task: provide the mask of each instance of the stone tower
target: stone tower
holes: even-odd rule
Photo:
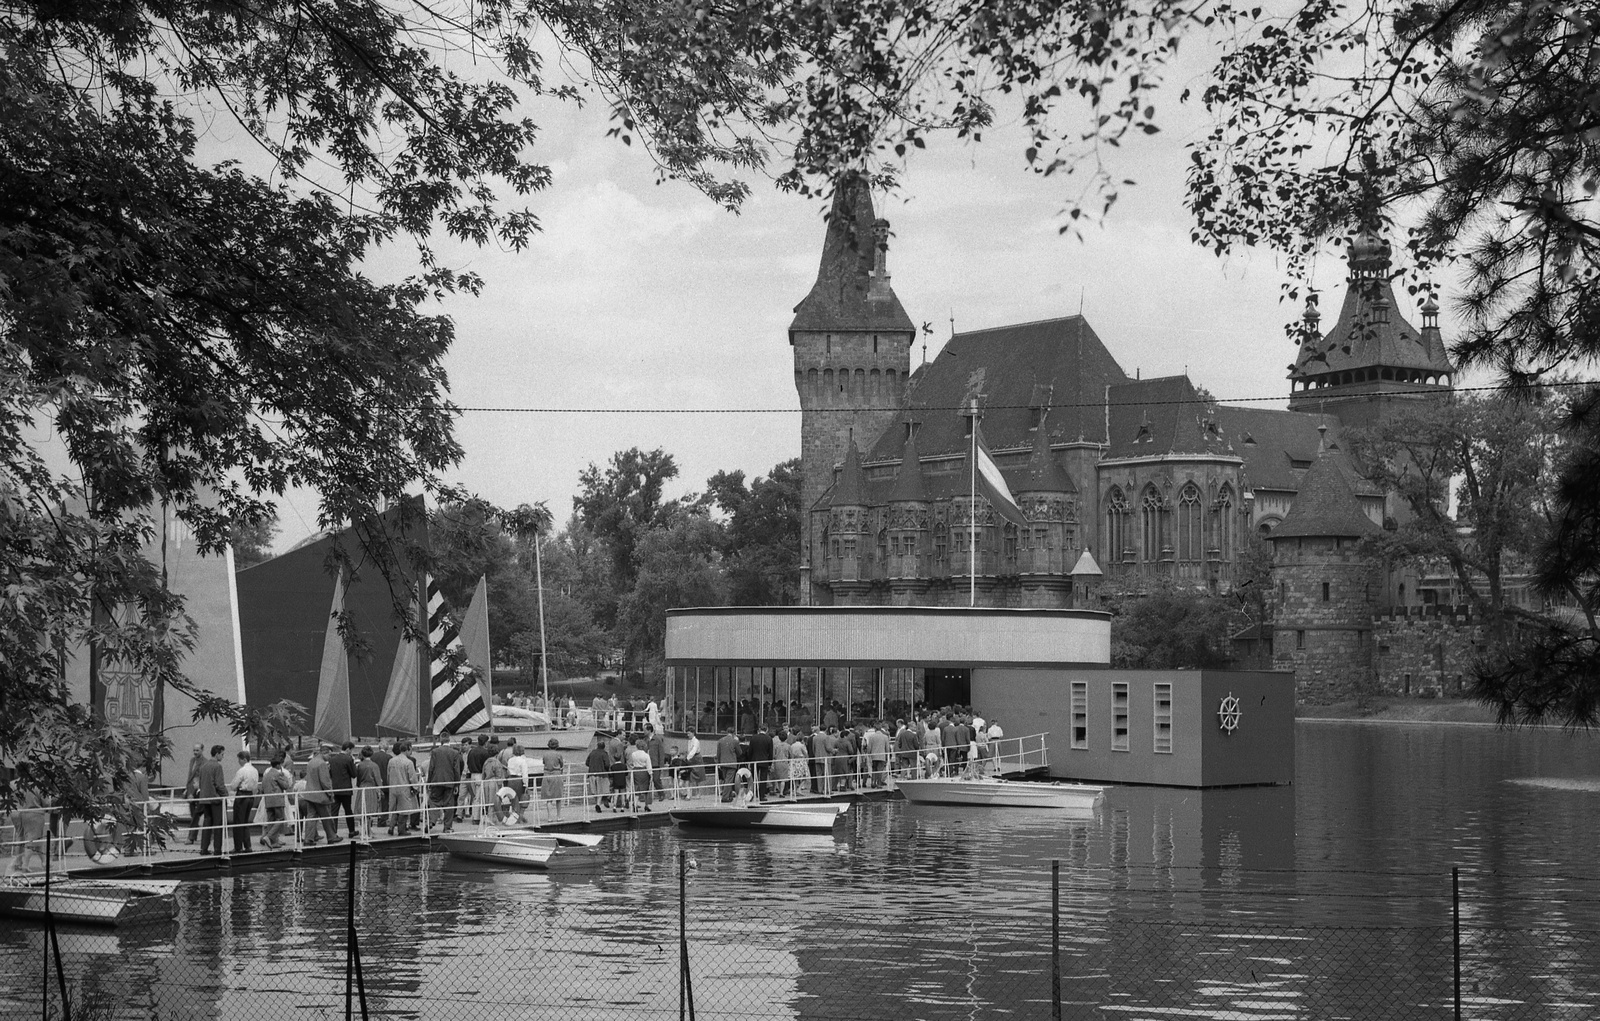
[[[1272,577],[1278,600],[1273,637],[1274,668],[1294,672],[1298,699],[1315,703],[1343,698],[1373,681],[1374,652],[1372,639],[1373,615],[1379,580],[1375,561],[1361,549],[1361,540],[1381,530],[1362,510],[1351,482],[1353,471],[1341,453],[1324,449],[1303,478],[1288,516],[1267,537],[1273,544]]]
[[[797,306],[789,331],[801,410],[801,490],[802,552],[800,594],[802,604],[819,601],[811,579],[812,565],[821,559],[811,511],[833,480],[834,471],[852,440],[870,446],[896,419],[904,396],[915,329],[892,289],[886,263],[889,223],[875,217],[868,184],[852,174],[836,185],[817,280],[809,293]]]
[[[1071,572],[1080,542],[1076,531],[1078,519],[1076,486],[1051,450],[1047,406],[1040,410],[1025,471],[1015,483],[1017,502],[1028,522],[1018,533],[1016,561],[1020,585],[1020,606],[1065,608],[1072,605]]]
[[[1416,401],[1435,399],[1448,393],[1455,370],[1446,352],[1437,323],[1438,305],[1430,298],[1422,308],[1424,328],[1418,331],[1398,313],[1391,281],[1389,243],[1368,234],[1353,239],[1348,252],[1348,285],[1337,323],[1326,335],[1320,331],[1320,316],[1314,303],[1307,306],[1300,350],[1290,372],[1291,388],[1289,410],[1335,414],[1345,426],[1371,426],[1390,410]]]

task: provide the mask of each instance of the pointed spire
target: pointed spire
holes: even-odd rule
[[[1088,549],[1084,549],[1070,573],[1072,577],[1103,576],[1103,572]]]
[[[914,423],[908,423],[907,435],[902,450],[901,465],[887,496],[888,502],[927,502],[926,490],[915,438]]]
[[[853,172],[840,179],[835,188],[818,274],[810,293],[795,308],[796,314],[789,331],[872,330],[913,333],[915,329],[889,284],[886,259],[890,224],[875,217],[868,181],[859,174]]]
[[[1042,417],[1035,431],[1032,447],[1023,477],[1016,489],[1018,493],[1030,492],[1067,493],[1078,492],[1070,477],[1052,455],[1046,419]]]
[[[867,506],[865,476],[861,467],[859,453],[852,434],[847,449],[842,468],[830,499],[830,506]]]

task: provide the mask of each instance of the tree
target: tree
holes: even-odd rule
[[[1503,651],[1495,649],[1474,666],[1471,695],[1496,708],[1501,724],[1556,722],[1569,727],[1591,728],[1600,725],[1600,565],[1600,389],[1591,388],[1573,400],[1563,430],[1567,442],[1556,463],[1559,479],[1552,497],[1549,527],[1533,548],[1533,568],[1541,593],[1558,604],[1547,614],[1526,622]]]
[[[581,491],[574,499],[574,509],[586,528],[605,545],[611,558],[613,583],[619,594],[632,587],[637,574],[636,549],[644,534],[667,523],[678,508],[662,498],[665,484],[679,474],[673,457],[659,448],[647,453],[636,447],[613,455],[605,470],[592,463],[580,474]]]
[[[1203,594],[1160,589],[1145,595],[1113,595],[1108,607],[1112,613],[1112,667],[1135,669],[1220,668],[1229,664],[1229,636],[1240,627],[1241,617],[1225,598]]]
[[[799,459],[790,459],[775,466],[766,478],[759,477],[747,487],[743,471],[719,472],[708,479],[706,497],[728,515],[725,561],[729,587],[729,601],[736,606],[794,605],[799,597],[800,501]]]
[[[273,555],[271,550],[279,530],[278,518],[275,510],[259,519],[247,519],[234,522],[229,530],[228,543],[233,548],[235,570],[241,570],[270,559]]]
[[[1351,448],[1367,477],[1400,500],[1406,512],[1396,530],[1377,539],[1375,546],[1387,561],[1443,565],[1454,575],[1460,593],[1490,625],[1491,640],[1501,643],[1509,637],[1504,581],[1509,568],[1527,564],[1549,521],[1556,414],[1551,404],[1524,396],[1462,394],[1447,402],[1429,403],[1387,418],[1370,428],[1350,431]],[[1453,495],[1457,514],[1449,514]]]
[[[664,647],[666,612],[669,608],[725,605],[728,591],[720,554],[725,541],[720,526],[701,510],[680,512],[670,524],[643,535],[636,550],[636,579],[619,603],[617,632],[632,661],[657,661]]]

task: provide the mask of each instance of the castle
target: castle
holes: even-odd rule
[[[1336,326],[1323,334],[1314,304],[1307,309],[1301,348],[1290,373],[1289,411],[1218,404],[1185,376],[1130,379],[1082,315],[955,334],[933,361],[910,368],[916,330],[890,285],[887,222],[875,217],[868,187],[852,177],[835,192],[816,283],[797,307],[789,331],[802,414],[802,603],[829,605],[1067,607],[1092,605],[1105,583],[1141,592],[1162,585],[1221,593],[1233,591],[1247,545],[1255,535],[1272,541],[1277,668],[1295,670],[1303,696],[1333,695],[1382,675],[1375,632],[1380,618],[1404,618],[1421,593],[1402,576],[1381,573],[1357,551],[1360,538],[1397,514],[1387,494],[1361,478],[1341,448],[1341,426],[1370,425],[1403,405],[1449,394],[1453,374],[1430,298],[1418,331],[1395,309],[1387,244],[1359,237],[1349,251],[1349,284]],[[997,466],[1013,502],[980,480],[987,459]]]

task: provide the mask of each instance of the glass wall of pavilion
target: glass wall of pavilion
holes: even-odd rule
[[[770,729],[830,726],[906,718],[926,701],[925,670],[917,666],[832,666],[780,667],[727,665],[668,666],[668,695],[672,709],[672,726],[679,731],[693,729],[697,734],[720,733],[731,725],[739,735],[753,734],[759,721]]]

